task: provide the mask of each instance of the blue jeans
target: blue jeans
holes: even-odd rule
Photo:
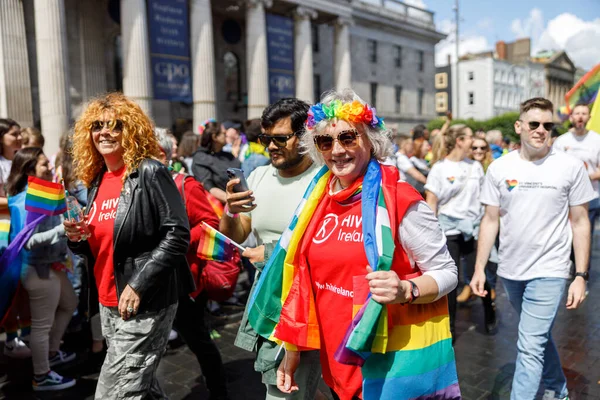
[[[527,281],[516,281],[502,278],[509,300],[514,308],[520,315],[517,346],[518,352],[512,387],[511,400],[534,400],[542,379],[546,389],[554,391],[557,398],[563,398],[567,396],[568,392],[558,353],[552,338],[551,332],[558,309],[563,303],[563,296],[568,280],[559,278],[540,278]]]

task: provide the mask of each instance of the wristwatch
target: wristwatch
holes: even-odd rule
[[[418,287],[413,281],[409,280],[408,281],[411,285],[411,299],[407,302],[410,304],[412,303],[419,298],[420,294],[420,291]]]
[[[589,273],[587,272],[577,272],[576,274],[575,272],[575,277],[581,277],[587,282],[589,279]]]

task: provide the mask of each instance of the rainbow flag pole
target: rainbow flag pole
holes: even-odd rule
[[[233,251],[232,246],[238,248],[241,252],[245,251],[245,248],[217,230],[204,222],[202,222],[205,233],[200,239],[197,251],[197,255],[202,259],[206,260],[223,261],[229,261],[233,255]]]

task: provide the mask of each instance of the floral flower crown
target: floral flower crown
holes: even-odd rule
[[[370,107],[368,104],[363,104],[356,100],[352,102],[343,103],[339,100],[333,100],[328,104],[318,103],[310,107],[306,124],[307,130],[312,130],[320,122],[326,119],[330,120],[335,118],[344,120],[353,123],[363,123],[369,125],[373,128],[385,129],[385,125],[382,117],[377,117],[375,108]]]
[[[217,122],[216,119],[212,118],[208,118],[210,119],[205,120],[202,124],[198,126],[199,135],[203,135],[202,134],[206,128],[207,125],[212,122],[212,123],[216,123]]]

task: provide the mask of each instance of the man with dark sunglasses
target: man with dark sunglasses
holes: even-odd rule
[[[294,98],[287,98],[278,101],[265,109],[261,118],[262,133],[258,140],[269,150],[271,165],[257,167],[250,175],[248,181],[249,191],[235,194],[232,187],[240,181],[234,178],[227,184],[226,197],[227,201],[226,212],[220,222],[220,231],[240,244],[253,234],[257,247],[247,247],[243,255],[251,260],[257,268],[257,279],[294,212],[296,207],[301,201],[305,191],[318,169],[312,162],[309,156],[302,154],[299,147],[309,107],[305,102]],[[259,336],[247,322],[247,309],[244,314],[235,343],[239,347],[249,351],[257,351],[255,370],[262,373],[262,380],[267,386],[266,399],[315,399],[321,372],[318,350],[302,358],[296,378],[301,380],[300,390],[291,395],[283,393],[277,389],[276,372],[284,354],[276,344]],[[250,296],[254,290],[253,285]]]
[[[480,226],[475,272],[470,285],[476,295],[485,296],[485,268],[500,225],[500,240],[498,276],[502,278],[510,302],[520,316],[516,365],[512,386],[511,400],[534,400],[541,380],[546,388],[544,399],[568,399],[567,383],[551,332],[559,306],[566,303],[566,309],[577,309],[585,299],[588,264],[590,252],[590,224],[587,211],[588,203],[598,197],[591,184],[588,174],[580,160],[552,148],[549,143],[553,124],[553,104],[545,98],[534,98],[523,102],[519,119],[515,123],[515,132],[521,136],[521,148],[494,161],[488,168],[480,200],[485,206],[485,213]],[[576,273],[570,285],[570,255],[572,242],[574,244]],[[563,304],[565,291],[568,297]]]
[[[600,136],[597,132],[586,129],[586,126],[590,118],[590,111],[588,106],[584,104],[578,104],[571,111],[570,119],[573,129],[557,138],[553,145],[554,149],[562,151],[579,159],[583,162],[588,173],[594,189],[597,193],[599,191],[600,169]],[[589,217],[591,226],[592,238],[595,226],[595,222],[600,213],[600,200],[596,199],[589,203]]]

